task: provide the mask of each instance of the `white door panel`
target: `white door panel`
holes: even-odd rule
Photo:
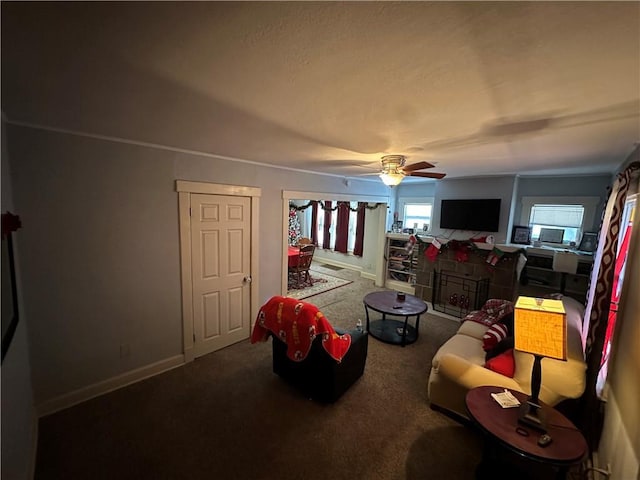
[[[219,237],[218,232],[202,232],[201,249],[200,253],[202,261],[202,277],[205,279],[209,279],[219,277],[220,273],[219,264]]]
[[[191,217],[194,343],[195,356],[203,355],[219,349],[241,340],[248,338],[250,330],[250,284],[243,281],[250,272],[250,198],[232,196],[191,194]]]
[[[210,339],[215,337],[219,337],[221,333],[220,328],[220,297],[219,292],[214,292],[212,293],[203,295],[202,299],[203,305],[203,311],[204,331],[203,335],[204,339]]]

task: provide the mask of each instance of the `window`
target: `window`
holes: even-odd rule
[[[432,211],[433,207],[432,203],[404,203],[403,219],[405,228],[413,228],[417,225],[417,229],[426,231],[430,230],[431,226]],[[424,225],[426,225],[427,229],[424,229]]]
[[[318,244],[320,247],[323,245],[324,237],[324,221],[325,219],[324,214],[324,210],[321,208],[319,208],[318,215],[318,229],[317,233],[318,237]],[[332,220],[330,230],[330,236],[333,240],[332,245],[335,241],[335,231],[334,233],[335,218],[332,213]]]
[[[357,220],[357,211],[352,211],[358,207],[358,202],[353,201],[349,203],[351,209],[349,216],[349,222],[347,248],[349,252],[353,252],[355,243]],[[337,208],[331,212],[330,241],[330,248],[335,249],[337,216]],[[319,208],[318,221],[318,244],[322,246],[324,235],[324,211]],[[333,201],[332,208],[336,208],[336,202]],[[309,214],[309,224],[310,222],[310,212]]]
[[[532,239],[536,240],[567,244],[571,242],[578,242],[582,229],[584,214],[584,207],[580,205],[546,204],[534,204],[531,209],[529,224],[532,229]],[[552,239],[555,232],[557,235],[557,239]]]
[[[583,232],[592,230],[596,220],[596,208],[601,199],[597,197],[522,197],[521,225],[530,225],[532,231],[531,240],[544,242],[548,238],[553,243],[557,243],[557,238],[561,236],[561,243],[567,245],[571,242],[579,243]]]
[[[353,209],[356,209],[358,205],[358,202],[350,202],[350,206],[351,210],[349,215],[348,240],[348,245],[347,247],[349,252],[353,252],[354,248],[356,235],[357,217],[357,211],[353,211]]]

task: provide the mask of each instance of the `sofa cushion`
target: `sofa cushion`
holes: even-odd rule
[[[496,323],[489,327],[483,336],[483,349],[486,351],[493,349],[498,343],[506,338],[509,334],[507,326],[501,323]]]
[[[501,374],[508,377],[513,378],[515,371],[515,361],[513,353],[513,349],[509,349],[504,352],[490,359],[485,363],[485,367],[491,370]]]
[[[482,348],[482,342],[475,338],[464,335],[454,335],[444,344],[440,348],[432,360],[432,367],[438,369],[440,358],[446,354],[451,353],[479,366],[484,365],[485,359],[485,353]]]
[[[487,330],[488,326],[484,324],[473,322],[475,321],[463,321],[463,322],[457,332],[457,334],[460,334],[472,337],[478,340],[482,340],[483,336]]]

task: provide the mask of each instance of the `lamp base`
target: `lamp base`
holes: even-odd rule
[[[546,419],[542,407],[531,399],[521,406],[518,419],[518,422],[546,434],[547,428]]]

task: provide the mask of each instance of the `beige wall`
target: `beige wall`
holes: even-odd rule
[[[20,317],[14,336],[1,367],[1,447],[1,478],[21,480],[32,477],[37,420],[34,407],[28,342],[27,337],[27,318],[19,296],[19,307]],[[9,211],[16,213],[14,206],[6,140],[5,123],[2,121],[1,190],[1,209],[3,213]],[[20,268],[20,253],[18,245],[14,245],[14,252],[16,268]],[[14,233],[14,241],[17,241],[21,231]]]
[[[389,189],[379,182],[353,180],[347,191],[343,178],[265,167],[247,162],[231,162],[210,156],[9,125],[7,130],[15,205],[23,220],[19,246],[24,254],[22,270],[25,313],[28,317],[35,402],[37,406],[95,384],[182,354],[182,333],[178,218],[176,179],[257,187],[262,190],[259,226],[260,250],[259,301],[280,293],[282,266],[282,190],[343,194],[386,195]],[[124,357],[120,355],[121,345],[127,345],[130,354]]]

